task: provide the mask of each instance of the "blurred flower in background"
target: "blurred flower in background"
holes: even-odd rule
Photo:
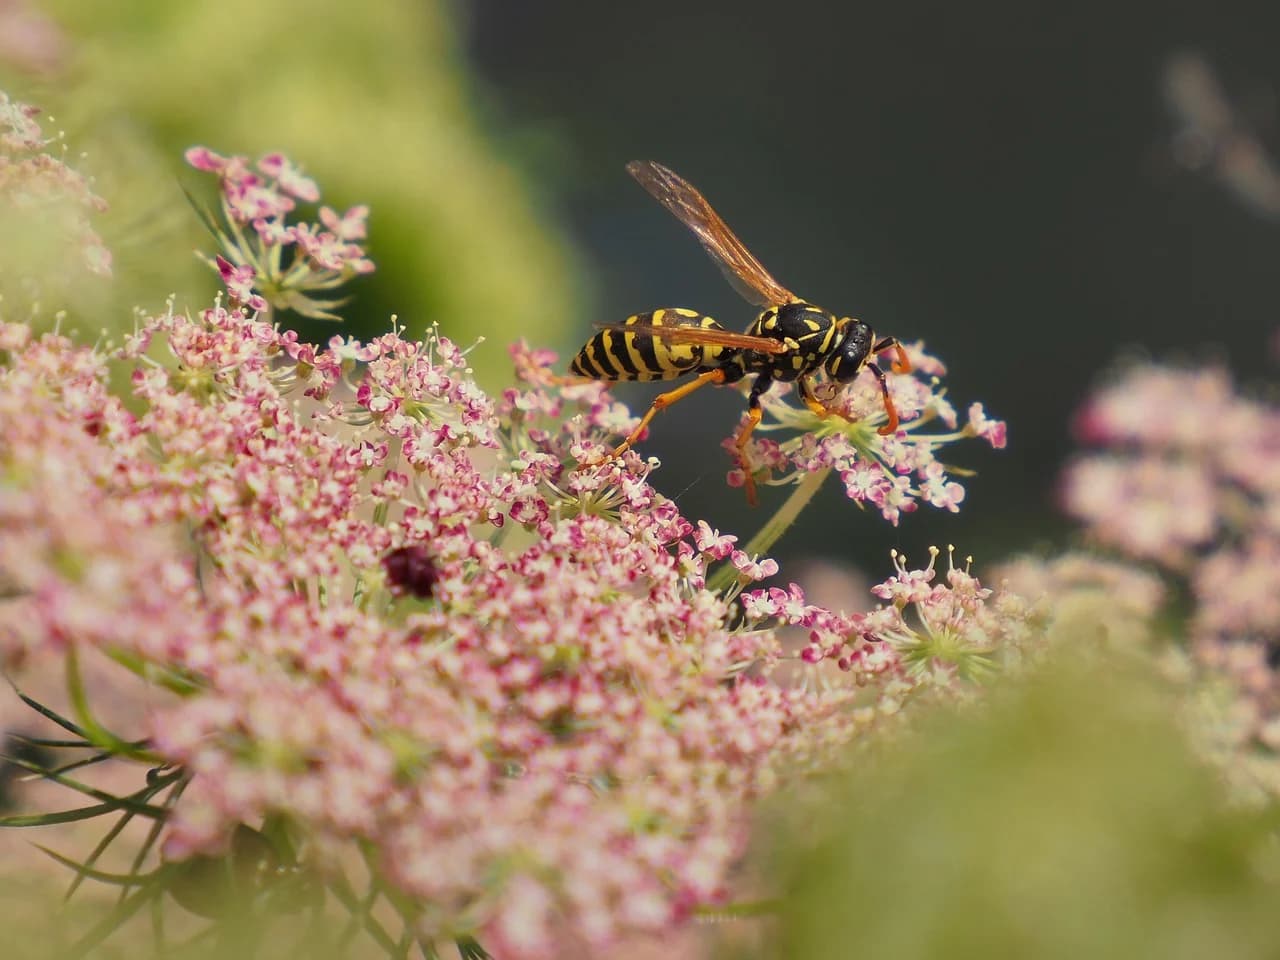
[[[111,275],[111,255],[96,230],[97,215],[106,210],[106,202],[94,192],[91,182],[65,160],[67,151],[58,138],[43,131],[36,107],[19,103],[0,92],[0,289],[7,295],[10,310],[20,316],[23,312],[64,305],[74,289]],[[69,252],[76,262],[67,263]]]
[[[1255,214],[1271,218],[1280,216],[1280,170],[1250,125],[1228,98],[1210,64],[1198,53],[1182,52],[1168,58],[1164,72],[1164,90],[1166,102],[1178,125],[1173,142],[1174,159],[1191,170],[1208,170]]]
[[[51,76],[65,66],[69,50],[67,37],[54,20],[27,0],[0,0],[0,61],[28,74]]]
[[[1270,398],[1241,396],[1223,369],[1187,369],[1146,365],[1130,369],[1093,397],[1080,414],[1077,426],[1082,439],[1101,450],[1079,458],[1066,473],[1063,496],[1067,510],[1082,520],[1091,539],[1172,576],[1192,605],[1185,632],[1194,663],[1214,685],[1204,704],[1222,701],[1204,720],[1203,736],[1243,785],[1273,798],[1280,794],[1280,568],[1280,411]]]
[[[1269,957],[1276,942],[1274,821],[1245,811],[1225,812],[1223,791],[1168,718],[1180,707],[1140,659],[1080,650],[1085,637],[1077,637],[1020,682],[1000,686],[978,710],[921,717],[911,733],[852,767],[822,798],[823,807],[782,808],[759,835],[768,852],[762,869],[789,891],[775,923],[757,928],[767,937],[765,948],[725,956],[848,957],[851,944],[866,955],[905,958],[964,956],[1053,958],[1218,955]]]

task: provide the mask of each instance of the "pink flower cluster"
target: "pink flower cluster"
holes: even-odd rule
[[[971,558],[962,566],[956,566],[953,548],[948,547],[948,564],[944,583],[935,582],[939,549],[930,548],[930,563],[923,569],[911,569],[902,555],[894,551],[895,575],[872,589],[872,593],[889,603],[867,616],[862,629],[890,644],[915,685],[954,692],[968,690],[951,682],[956,678],[981,681],[1018,662],[1038,645],[1040,637],[1029,606],[1016,594],[984,587],[971,572]]]
[[[1280,649],[1280,408],[1275,403],[1238,396],[1224,370],[1182,370],[1149,365],[1135,369],[1096,396],[1078,418],[1081,437],[1105,448],[1072,464],[1064,483],[1066,509],[1084,521],[1092,539],[1185,579],[1196,604],[1190,625],[1194,658],[1213,675],[1229,678],[1241,696],[1235,708],[1236,747],[1247,749],[1260,744],[1273,755],[1280,749],[1280,673],[1274,668]],[[1280,792],[1280,769],[1272,771],[1270,791]]]
[[[895,526],[903,513],[915,511],[921,502],[957,513],[966,491],[936,456],[941,447],[964,438],[980,437],[995,448],[1004,448],[1008,436],[1004,421],[989,419],[980,403],[970,404],[964,426],[959,426],[959,416],[938,385],[946,367],[918,343],[905,347],[913,369],[909,374],[886,374],[901,424],[893,434],[883,437],[877,431],[887,420],[879,385],[869,370],[824,402],[841,414],[822,419],[806,408],[791,405],[786,398],[792,387],[780,383],[762,398],[765,418],[745,452],[759,483],[796,484],[806,475],[832,469],[839,475],[848,498],[859,505],[870,504]],[[741,486],[746,480],[741,468],[729,473],[730,484]],[[784,440],[768,438],[770,432],[791,434]],[[930,423],[944,429],[929,432]]]
[[[111,255],[90,224],[90,215],[106,210],[106,203],[94,193],[90,182],[53,149],[57,138],[44,136],[37,118],[39,109],[14,101],[0,90],[0,234],[7,240],[5,272],[26,261],[33,252],[26,247],[56,251],[60,265],[68,249],[77,251],[85,270],[104,276],[111,273]],[[22,238],[21,256],[18,249],[12,241]]]
[[[318,202],[317,186],[279,154],[256,163],[194,147],[187,162],[220,178],[221,216],[208,222],[222,250],[212,259],[229,296],[194,316],[174,309],[143,318],[121,346],[89,349],[0,320],[0,661],[8,671],[73,653],[128,669],[172,694],[148,704],[144,745],[126,756],[181,772],[162,830],[166,858],[225,854],[236,836],[285,820],[315,876],[333,879],[358,851],[371,879],[430,953],[438,943],[475,937],[505,957],[551,957],[574,947],[593,953],[628,932],[662,931],[725,899],[756,799],[790,772],[822,762],[876,718],[896,715],[911,692],[978,676],[1010,632],[976,579],[953,567],[944,586],[902,564],[879,593],[892,604],[872,614],[842,614],[807,602],[801,587],[757,587],[780,567],[702,522],[694,524],[648,482],[649,463],[601,457],[635,419],[598,383],[567,384],[550,371],[550,352],[514,347],[518,384],[495,398],[477,388],[464,351],[435,331],[415,342],[395,331],[365,344],[336,337],[320,349],[266,319],[277,308],[328,316],[330,290],[373,267],[362,247],[367,209],[319,210],[319,224],[288,222],[298,203]],[[933,386],[902,376],[894,382],[903,429],[880,439],[881,406],[860,381],[841,400],[852,419],[809,423],[771,399],[772,426],[817,433],[755,450],[763,462],[798,472],[834,469],[893,520],[919,498],[954,510],[962,494],[931,455],[942,442],[977,435],[1003,446],[1004,428],[975,406],[965,429]],[[31,109],[0,101],[8,150],[43,148]],[[928,376],[942,367],[915,347],[911,357]],[[808,636],[798,650],[778,638],[786,628]],[[928,436],[917,428],[935,418],[951,430]],[[107,389],[127,372],[128,397]]]
[[[687,519],[622,461],[582,470],[580,460],[629,417],[598,384],[551,387],[544,352],[514,351],[527,385],[492,400],[474,385],[464,352],[436,333],[417,343],[391,333],[364,345],[336,338],[321,351],[242,310],[217,306],[193,317],[169,311],[149,319],[110,357],[7,323],[0,328],[0,654],[11,667],[76,646],[97,649],[185,694],[150,717],[151,749],[191,777],[165,828],[166,856],[220,851],[238,826],[283,813],[326,852],[360,839],[380,876],[423,907],[413,922],[427,940],[472,932],[505,956],[552,956],[571,941],[596,949],[627,931],[660,930],[727,895],[727,875],[742,850],[752,802],[789,762],[854,735],[853,693],[878,690],[889,714],[922,676],[971,675],[968,620],[982,621],[985,594],[965,572],[914,599],[928,636],[966,638],[914,648],[899,604],[863,619],[808,605],[798,587],[750,591],[737,597],[746,621],[732,629],[731,596],[778,571],[776,562],[737,550],[734,539]],[[808,670],[830,657],[858,680],[839,687],[781,681],[774,670],[783,657]],[[133,367],[131,406],[106,391],[108,361]],[[788,624],[812,631],[803,654],[786,658],[772,628]],[[728,563],[737,576],[729,597],[705,589],[708,566]],[[995,634],[981,641],[981,657],[990,657]]]
[[[119,463],[147,461],[146,442],[119,401],[105,390],[103,360],[52,334],[35,340],[26,326],[0,323],[0,665],[12,670],[34,655],[63,651],[70,642],[108,647],[124,636],[132,648],[163,661],[171,644],[181,648],[192,636],[186,610],[196,599],[191,567],[170,532],[152,529],[135,504],[113,495]]]
[[[219,176],[222,222],[206,219],[224,253],[209,262],[217,269],[233,301],[259,313],[270,307],[292,310],[307,316],[339,319],[330,311],[341,302],[314,294],[332,291],[356,275],[372,272],[374,265],[359,242],[366,237],[367,206],[356,206],[342,214],[324,205],[318,211],[319,223],[286,221],[299,202],[318,203],[320,196],[318,186],[283,155],[275,153],[262,157],[253,168],[244,156],[224,157],[204,147],[193,147],[186,152],[187,162],[195,168]],[[286,263],[283,252],[292,246],[293,254]]]
[[[953,548],[948,548],[948,566],[940,583],[936,563],[941,551],[935,547],[925,568],[911,568],[902,554],[892,551],[895,575],[871,588],[871,593],[885,602],[868,613],[842,614],[808,603],[799,584],[744,592],[739,597],[747,625],[799,628],[806,636],[797,659],[810,665],[830,661],[848,676],[846,687],[863,691],[858,698],[864,723],[873,717],[897,714],[908,700],[924,696],[967,697],[976,692],[974,684],[955,682],[984,680],[1017,663],[1040,648],[1045,615],[1015,592],[985,588],[971,572],[971,560],[957,567]]]

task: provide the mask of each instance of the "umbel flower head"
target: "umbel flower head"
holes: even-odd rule
[[[954,476],[955,471],[937,458],[938,449],[963,438],[981,438],[995,448],[1003,448],[1008,440],[1005,422],[988,418],[981,403],[970,404],[963,427],[939,380],[946,370],[941,361],[926,353],[921,342],[904,346],[912,372],[887,374],[901,425],[892,434],[882,437],[878,431],[888,422],[877,381],[868,369],[846,387],[837,389],[829,405],[843,416],[821,417],[787,402],[782,384],[761,398],[766,419],[757,432],[790,432],[788,439],[756,439],[748,452],[748,462],[759,467],[763,482],[778,484],[800,483],[805,476],[834,470],[841,480],[846,496],[857,505],[870,505],[896,526],[902,514],[915,511],[921,502],[957,513],[966,493]],[[741,469],[730,473],[730,482],[737,486],[743,482]]]
[[[5,585],[0,650],[11,666],[74,649],[96,650],[159,678],[185,696],[148,719],[148,757],[183,768],[186,783],[164,826],[168,858],[220,852],[238,827],[284,814],[324,850],[360,839],[384,881],[425,906],[412,923],[428,939],[472,931],[512,955],[549,956],[559,934],[602,945],[626,930],[657,929],[724,897],[727,872],[742,848],[751,802],[795,756],[852,735],[854,699],[890,715],[925,676],[935,686],[970,657],[913,645],[898,605],[864,618],[807,605],[799,586],[741,594],[746,620],[733,630],[729,599],[704,587],[708,565],[730,564],[738,585],[777,572],[776,563],[751,559],[626,470],[576,472],[569,451],[595,439],[614,414],[593,386],[572,401],[532,389],[491,401],[473,386],[463,353],[438,335],[418,344],[390,334],[362,347],[339,339],[318,352],[240,311],[214,307],[193,318],[170,312],[148,319],[114,358],[134,363],[133,394],[144,406],[134,414],[106,391],[106,359],[55,335],[33,338],[24,326],[0,325],[0,472],[0,575]],[[981,619],[984,593],[966,573],[951,571],[952,585],[914,599],[931,636],[969,637],[962,622]],[[774,682],[770,671],[784,656],[771,627],[803,624],[813,640],[797,662],[836,661],[859,680],[842,688]],[[932,568],[915,575],[902,568],[881,594],[898,599],[902,581],[931,579]],[[996,637],[985,633],[976,657],[990,658]]]
[[[218,271],[234,302],[259,312],[271,307],[296,311],[304,316],[341,319],[330,311],[343,302],[314,294],[334,290],[356,275],[371,272],[375,267],[358,241],[365,239],[368,207],[357,206],[341,214],[326,206],[318,208],[319,223],[286,221],[299,202],[317,203],[320,196],[317,185],[283,155],[276,153],[265,155],[253,167],[244,156],[224,157],[204,147],[194,147],[186,152],[187,162],[196,169],[219,175],[220,220],[205,214],[206,223],[224,252],[209,261]]]
[[[899,570],[880,592],[893,605],[870,615],[848,615],[808,604],[799,585],[745,589],[779,572],[776,562],[679,513],[636,457],[583,468],[632,417],[599,384],[551,385],[546,353],[518,347],[512,352],[525,383],[491,398],[475,385],[465,352],[433,329],[420,341],[394,331],[364,344],[336,336],[320,349],[264,320],[261,306],[320,269],[342,277],[363,269],[353,218],[330,228],[343,253],[326,265],[283,219],[293,200],[314,198],[313,187],[283,158],[266,158],[252,174],[241,160],[195,151],[195,164],[220,173],[229,225],[220,270],[232,300],[191,314],[172,307],[143,318],[121,346],[96,350],[0,320],[0,657],[14,670],[46,658],[105,657],[177,695],[151,707],[139,740],[109,734],[86,716],[79,725],[99,748],[153,767],[152,786],[174,791],[155,811],[165,859],[223,854],[247,834],[290,838],[287,861],[316,870],[380,942],[396,943],[340,877],[354,850],[369,874],[368,903],[383,895],[424,952],[450,939],[513,957],[557,957],[566,943],[596,951],[628,931],[661,931],[724,899],[756,800],[881,718],[896,716],[914,689],[946,689],[990,672],[1006,634],[976,579],[953,567],[946,586],[925,588],[934,571]],[[786,659],[804,675],[839,666],[848,683],[800,682],[776,668]],[[279,247],[292,241],[311,265],[274,273]],[[774,632],[784,625],[808,630],[808,646],[788,654]],[[109,364],[130,372],[127,399],[107,390]]]

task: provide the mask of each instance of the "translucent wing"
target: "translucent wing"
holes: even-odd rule
[[[771,354],[783,354],[791,349],[785,342],[776,339],[690,325],[655,325],[639,323],[597,325],[598,328],[623,333],[641,333],[668,343],[687,343],[724,346]]]
[[[673,171],[653,161],[631,161],[626,169],[646,190],[698,237],[704,248],[725,274],[732,286],[749,302],[762,306],[774,306],[798,300],[796,296],[776,281],[728,227],[698,190]]]

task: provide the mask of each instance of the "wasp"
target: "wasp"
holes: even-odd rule
[[[748,416],[732,442],[745,475],[748,500],[755,504],[755,481],[744,457],[748,439],[763,417],[760,398],[776,381],[797,383],[802,400],[815,415],[825,418],[838,413],[824,405],[815,394],[811,378],[821,370],[837,383],[851,382],[865,366],[878,380],[888,421],[877,431],[883,436],[896,432],[899,420],[882,368],[871,358],[890,350],[896,351],[890,368],[897,374],[911,371],[909,360],[899,341],[891,336],[878,339],[867,322],[842,316],[800,298],[777,282],[734,234],[699,191],[669,168],[652,161],[633,161],[625,167],[641,186],[693,233],[741,297],[763,309],[744,333],[730,332],[712,318],[689,308],[665,308],[631,316],[620,324],[603,326],[581,349],[570,364],[570,373],[597,381],[670,380],[696,373],[695,379],[656,397],[636,428],[611,454],[618,458],[637,441],[657,414],[708,384],[734,384],[754,374],[748,398]]]

